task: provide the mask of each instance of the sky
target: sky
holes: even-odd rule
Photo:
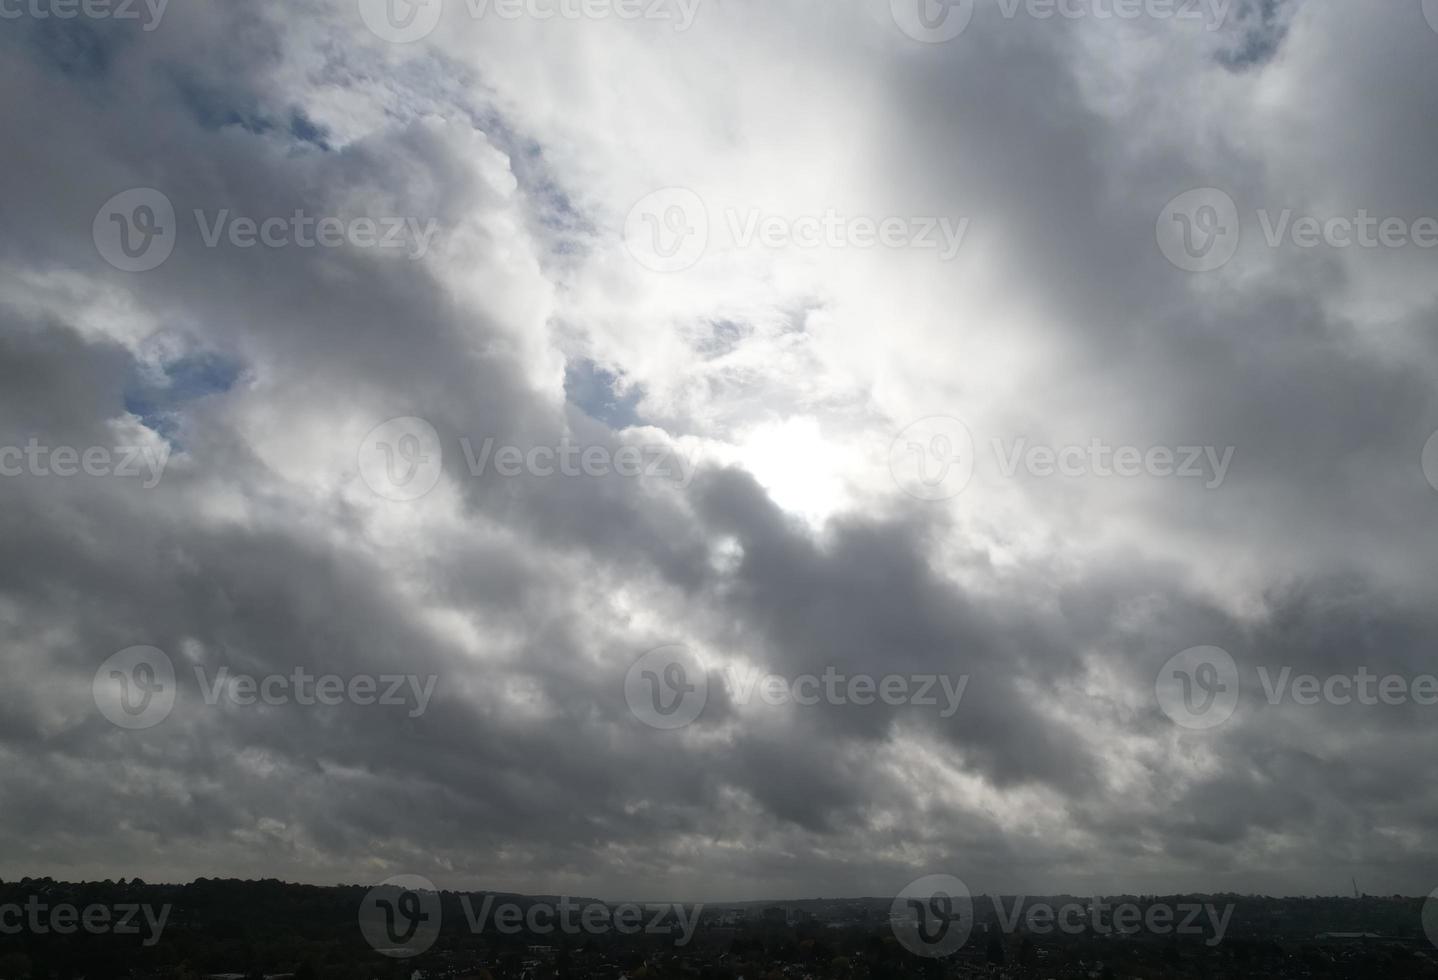
[[[201,876],[365,883],[411,873],[448,887],[689,902],[894,894],[924,875],[955,874],[976,894],[1217,892],[1427,894],[1438,885],[1438,603],[1438,365],[1437,0],[846,0],[189,0],[173,2],[0,1],[0,466],[0,878],[189,880]]]

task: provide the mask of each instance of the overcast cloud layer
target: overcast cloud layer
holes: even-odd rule
[[[126,18],[54,18],[54,0],[9,2],[0,25],[0,445],[144,450],[163,473],[56,476],[11,453],[0,481],[0,877],[272,877],[325,883],[422,874],[444,886],[682,900],[891,894],[925,873],[957,873],[976,891],[1235,891],[1427,893],[1438,884],[1438,705],[1268,702],[1260,674],[1438,674],[1438,442],[1438,340],[1438,220],[1438,3],[1233,0],[1215,21],[1162,15],[1178,6],[1072,0],[1050,18],[1043,3],[960,2],[936,34],[904,0],[645,0],[631,19],[610,6],[532,2],[390,4],[336,0],[183,0]],[[434,675],[427,705],[206,703],[203,683],[225,666],[232,675]],[[765,703],[726,682],[746,670],[794,677],[836,674],[967,677],[959,706]],[[708,700],[692,725],[658,729],[626,700],[626,675],[644,652],[671,644],[708,670]],[[136,645],[163,650],[177,674],[174,710],[151,728],[115,726],[97,706],[108,657]],[[1177,723],[1156,689],[1171,658],[1193,647],[1222,647],[1239,667],[1236,711],[1212,728]],[[470,466],[490,446],[640,448],[647,476]],[[227,221],[302,214],[350,230],[336,244],[238,244]],[[164,262],[130,272],[116,235],[139,235],[153,214]],[[432,490],[410,501],[385,492],[383,473],[436,460]],[[1332,217],[1402,218],[1373,245],[1335,242]],[[1113,472],[1117,447],[1173,449],[1132,476]],[[398,248],[377,247],[355,220],[401,218]],[[1226,194],[1243,232],[1191,248],[1221,220]],[[1308,216],[1328,228],[1311,248],[1293,223]],[[137,211],[159,192],[175,214]]]

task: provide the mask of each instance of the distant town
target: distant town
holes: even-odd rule
[[[875,898],[680,905],[605,902],[589,898],[377,889],[365,886],[315,887],[273,881],[199,880],[187,885],[146,884],[140,880],[78,884],[28,878],[0,884],[0,980],[203,980],[876,980],[973,978],[1052,980],[1347,978],[1438,978],[1438,954],[1423,928],[1424,899],[1411,897],[1273,898],[1240,895],[972,896],[947,918],[925,920],[933,901]]]

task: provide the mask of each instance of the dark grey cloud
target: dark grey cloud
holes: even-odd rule
[[[373,881],[399,871],[454,885],[686,899],[884,892],[935,869],[962,873],[977,889],[1323,889],[1355,872],[1377,890],[1426,892],[1437,873],[1431,830],[1431,707],[1266,705],[1252,672],[1259,664],[1320,673],[1429,671],[1433,493],[1418,455],[1437,424],[1427,254],[1338,254],[1264,248],[1253,220],[1237,260],[1217,280],[1180,273],[1154,241],[1154,220],[1183,189],[1225,187],[1249,214],[1258,207],[1438,214],[1422,120],[1430,110],[1438,37],[1419,18],[1313,10],[1312,4],[1245,5],[1236,27],[1184,41],[1161,26],[984,18],[942,47],[907,45],[871,11],[819,15],[806,4],[710,11],[681,37],[538,39],[533,61],[589,81],[529,75],[458,26],[409,51],[393,50],[322,5],[174,5],[161,28],[20,22],[0,40],[0,446],[148,447],[168,450],[164,479],[0,477],[0,876],[189,878],[203,874]],[[652,164],[660,172],[712,174],[696,161],[718,146],[721,167],[764,200],[813,191],[806,176],[770,171],[785,151],[818,158],[853,104],[821,85],[862,79],[864,129],[846,142],[845,169],[882,175],[861,201],[905,214],[967,214],[975,227],[973,259],[1011,306],[967,297],[970,268],[821,267],[832,295],[774,257],[774,274],[752,276],[715,255],[693,278],[643,279],[615,258],[613,213]],[[1235,446],[1235,468],[1220,493],[1144,479],[1127,485],[992,477],[948,508],[899,498],[881,471],[896,402],[980,417],[991,436]],[[818,523],[787,509],[746,451],[749,426],[791,415],[822,415],[836,453],[872,482]],[[423,260],[358,248],[207,247],[192,214],[402,216],[438,223],[434,249]],[[406,674],[436,678],[433,701],[413,716],[404,706],[205,705],[195,672]],[[724,680],[736,664],[792,677],[837,672],[967,677],[952,718],[913,705],[743,704]],[[681,452],[684,479],[471,473],[460,445],[629,447]],[[1154,700],[1155,678],[1180,649],[1217,644],[1244,667],[1243,702],[1231,723],[1210,734],[1178,730]],[[645,727],[624,701],[624,674],[643,652],[681,643],[709,656],[709,702],[694,725],[672,733]],[[116,650],[152,644],[178,667],[180,702],[164,724],[141,732],[114,728],[95,710],[90,681]],[[367,431],[391,417],[427,420],[445,448],[432,493],[416,505],[379,499],[366,484],[356,454]],[[96,211],[132,187],[160,189],[179,216],[174,252],[161,268],[127,274],[107,264],[91,239]],[[778,58],[761,31],[736,70],[766,85],[765,97],[797,118],[790,148],[766,143],[769,122],[738,94],[702,83],[728,38],[756,27],[808,41]],[[873,291],[872,377],[851,366],[845,286]],[[605,83],[675,72],[669,115],[627,106]]]

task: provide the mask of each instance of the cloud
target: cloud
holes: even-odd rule
[[[1428,129],[1438,41],[1418,12],[1305,4],[1247,5],[1219,32],[1159,21],[1013,17],[982,3],[964,34],[937,46],[906,39],[883,3],[706,5],[684,31],[664,22],[477,20],[457,3],[423,42],[387,44],[346,4],[173,5],[153,32],[122,22],[19,22],[6,34],[0,124],[10,134],[0,212],[0,445],[166,453],[160,480],[25,472],[0,478],[0,664],[9,683],[0,723],[0,876],[187,878],[230,875],[332,882],[421,873],[444,885],[660,899],[892,893],[922,873],[957,872],[977,890],[1327,890],[1356,873],[1376,892],[1431,889],[1430,707],[1268,705],[1250,671],[1234,721],[1207,735],[1178,729],[1154,700],[1157,672],[1181,649],[1216,644],[1240,662],[1321,674],[1425,671],[1434,501],[1419,455],[1435,427],[1432,255],[1420,249],[1270,248],[1258,214],[1435,216]],[[723,683],[736,666],[772,674],[965,675],[969,684],[952,718],[914,704],[747,704]],[[1218,488],[1160,477],[1004,475],[997,459],[1016,440],[1039,446],[1232,447],[1232,469]],[[205,703],[196,674],[435,675],[435,697],[418,716],[401,706]],[[1153,227],[1168,200],[1200,186],[1222,188],[1240,207],[1242,243],[1222,269],[1187,274],[1164,260]],[[962,418],[976,439],[974,479],[950,500],[914,500],[889,473],[890,444],[917,418]],[[625,674],[641,653],[681,643],[706,662],[710,696],[697,722],[677,732],[648,728],[625,704]],[[153,729],[122,731],[94,710],[93,673],[116,650],[158,646],[176,666],[177,707]],[[635,260],[623,236],[633,205],[668,186],[697,194],[710,234],[691,269],[658,274]],[[96,246],[97,211],[132,187],[156,190],[174,209],[173,252],[150,272],[123,272]],[[626,447],[684,460],[687,476],[476,471],[464,452],[489,440],[524,451],[577,446],[616,462]],[[436,438],[432,491],[408,503],[374,492],[362,447],[381,422],[422,418]],[[862,243],[853,220],[969,221],[957,254]],[[832,213],[848,237],[814,246],[742,243],[731,217],[822,223]],[[424,253],[359,244],[364,221],[438,229]],[[284,218],[284,242],[246,246],[204,229]],[[301,244],[292,217],[350,229],[337,245]],[[432,465],[401,442],[383,466]]]

